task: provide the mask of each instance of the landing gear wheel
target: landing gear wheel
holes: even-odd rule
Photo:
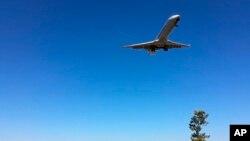
[[[164,51],[168,51],[168,48],[164,48]]]

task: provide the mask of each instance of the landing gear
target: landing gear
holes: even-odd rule
[[[148,51],[150,55],[154,55],[156,51],[156,49],[155,48],[152,48],[148,49]]]
[[[150,50],[151,52],[155,52],[157,50],[155,48],[151,48]]]

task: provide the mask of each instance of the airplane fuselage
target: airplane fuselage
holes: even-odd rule
[[[174,28],[175,27],[176,27],[179,20],[180,20],[180,16],[178,15],[173,15],[175,16],[171,16],[167,21],[161,30],[158,36],[157,37],[158,40],[161,41],[166,41],[171,32]]]

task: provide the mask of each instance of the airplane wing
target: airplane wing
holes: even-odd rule
[[[141,49],[146,49],[153,45],[155,43],[152,41],[148,42],[147,42],[135,44],[124,46],[126,48]]]
[[[175,42],[168,40],[167,43],[170,49],[171,48],[177,48],[188,47],[191,45],[187,44],[184,44]]]
[[[157,37],[158,40],[160,41],[167,40],[165,39],[169,36],[171,32],[174,28],[175,27],[176,27],[179,20],[180,20],[180,16],[178,15],[174,15],[170,17],[165,24]]]

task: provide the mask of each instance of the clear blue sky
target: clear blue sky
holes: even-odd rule
[[[250,124],[250,45],[250,2],[246,0],[239,1],[229,0],[220,1],[216,0],[156,0],[152,1],[138,0],[128,0],[124,1],[106,0],[77,1],[71,0],[0,0],[0,128],[0,141],[171,141],[184,141],[190,140],[190,132],[188,124],[194,110],[203,109],[210,114],[208,119],[210,123],[205,129],[211,136],[210,141],[229,141],[229,124]],[[184,43],[190,43],[192,47],[184,49],[174,49],[167,52],[158,52],[153,56],[149,56],[147,52],[121,48],[124,45],[151,40],[155,38],[167,18],[173,14],[181,14],[180,26],[171,34],[170,39]]]

